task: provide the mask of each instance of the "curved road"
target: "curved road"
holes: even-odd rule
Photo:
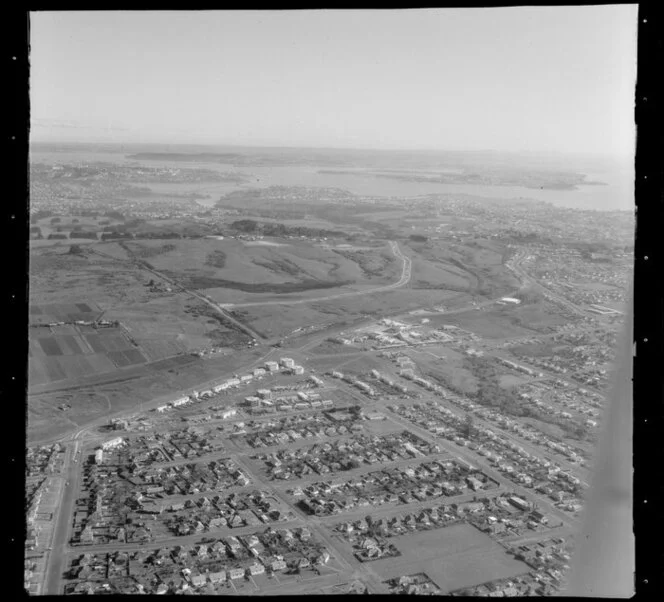
[[[79,465],[74,460],[78,453],[81,440],[96,424],[109,420],[108,415],[87,425],[74,434],[70,434],[58,440],[65,442],[73,442],[74,446],[67,459],[64,478],[70,481],[70,486],[63,488],[63,494],[57,516],[51,544],[53,548],[48,552],[47,566],[44,576],[44,594],[59,594],[61,578],[69,536],[72,526],[73,511],[81,474]],[[411,279],[411,260],[401,250],[396,242],[390,241],[392,252],[403,262],[401,277],[396,283],[364,291],[353,291],[316,299],[308,299],[292,301],[276,301],[260,303],[232,304],[221,306],[209,299],[185,288],[154,270],[147,269],[174,285],[211,305],[231,321],[237,322],[223,310],[229,307],[243,307],[255,305],[275,305],[308,303],[393,290],[406,285]],[[469,307],[459,308],[444,313],[454,313],[476,309],[496,302],[492,299]],[[176,397],[175,393],[144,404],[142,409],[146,410],[163,402],[164,397]],[[252,365],[264,362],[270,355],[286,351],[272,348]],[[574,521],[559,511],[553,513],[569,523]],[[146,269],[145,265],[135,259],[129,262]],[[402,422],[401,418],[390,412],[390,416],[398,423]],[[409,422],[407,426],[414,431],[420,430]],[[371,576],[364,574],[364,578],[375,584]],[[113,415],[127,414],[129,410],[123,410]],[[423,437],[428,440],[431,436],[427,431]],[[205,384],[219,382],[219,377]],[[321,333],[314,341],[325,336]],[[522,493],[529,497],[530,491]],[[320,536],[322,530],[315,529]],[[460,449],[458,455],[465,455]],[[243,330],[248,328],[242,323]]]

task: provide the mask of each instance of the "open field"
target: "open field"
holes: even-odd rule
[[[144,363],[148,360],[138,347],[132,344],[121,328],[104,328],[97,331],[81,331],[81,327],[74,325],[65,325],[72,332],[63,334],[63,326],[51,328],[44,326],[30,328],[29,355],[29,386],[37,385],[111,371],[128,366]]]
[[[170,290],[168,285],[153,274],[126,262],[122,256],[125,252],[116,242],[97,246],[118,259],[91,253],[84,255],[74,255],[59,249],[36,250],[31,253],[30,291],[31,297],[31,321],[48,321],[46,311],[56,311],[59,317],[70,315],[74,319],[93,319],[118,320],[126,329],[127,333],[146,354],[147,360],[155,360],[215,344],[219,345],[233,344],[238,337],[234,329],[220,322],[215,315],[206,315],[211,311],[198,300],[183,292]],[[96,310],[89,314],[72,314],[73,301]],[[163,249],[163,240],[147,249]],[[59,308],[58,303],[68,304]]]
[[[495,242],[482,240],[478,241],[474,240],[471,244],[450,244],[439,241],[430,241],[426,243],[406,242],[408,254],[413,258],[413,268],[414,286],[425,288],[436,287],[441,280],[445,282],[451,278],[448,288],[458,287],[457,290],[470,290],[478,294],[492,298],[508,292],[519,286],[519,281],[503,266],[504,249]]]
[[[467,393],[474,393],[477,389],[477,380],[473,374],[463,366],[464,362],[464,356],[451,348],[438,345],[431,349],[421,350],[409,350],[404,354],[412,357],[423,373],[451,384]]]
[[[363,317],[381,317],[386,314],[394,314],[424,306],[431,308],[442,303],[450,308],[470,301],[468,294],[442,290],[412,290],[407,286],[399,289],[353,297],[353,296],[327,301],[313,301],[307,304],[295,305],[238,307],[232,311],[255,329],[269,336],[284,336],[301,327],[328,323],[349,324],[354,320]]]
[[[321,290],[321,297],[334,288],[357,284],[361,286],[377,286],[398,280],[401,272],[401,262],[396,259],[387,245],[375,249],[359,251],[333,250],[301,241],[280,240],[258,241],[221,240],[209,238],[194,240],[175,240],[166,245],[161,241],[130,241],[125,244],[137,258],[146,257],[153,268],[166,274],[189,289],[201,291],[214,300],[225,303],[250,302],[279,299],[279,295]]]
[[[521,385],[530,381],[531,379],[527,377],[514,375],[510,374],[498,375],[498,380],[501,387],[507,388]]]
[[[60,303],[32,305],[29,308],[30,324],[46,324],[54,322],[94,321],[101,315],[102,311],[93,303],[81,301],[77,303]]]
[[[530,319],[541,320],[540,322],[535,321],[534,326],[554,326],[565,322],[554,314],[546,314],[542,312],[526,311],[527,307],[505,307],[492,307],[485,311],[472,309],[462,313],[448,315],[444,314],[428,316],[430,320],[430,325],[436,327],[446,324],[454,325],[470,331],[484,338],[491,339],[498,339],[527,336],[531,336],[538,332],[531,324]]]
[[[336,370],[342,371],[347,367],[352,367],[356,361],[363,356],[357,352],[353,353],[351,352],[346,356],[340,355],[331,357],[319,358],[315,358],[307,360],[307,364],[314,370],[321,373]]]
[[[376,560],[370,565],[373,570],[386,580],[393,577],[424,572],[444,592],[472,586],[491,580],[512,577],[530,571],[528,566],[506,554],[504,549],[489,537],[467,523],[446,528],[395,537],[390,540],[403,555],[393,558]]]

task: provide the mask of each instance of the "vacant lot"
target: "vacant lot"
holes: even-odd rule
[[[449,592],[460,588],[469,587],[491,580],[512,577],[530,571],[528,566],[506,554],[503,548],[486,535],[469,525],[463,524],[445,528],[396,537],[389,540],[403,553],[400,557],[378,560],[371,563],[371,568],[385,579],[422,572],[426,573],[443,592]]]
[[[443,354],[445,359],[440,359],[435,352],[433,356],[425,351],[418,351],[410,350],[405,354],[412,357],[416,362],[422,372],[441,384],[449,383],[450,385],[467,393],[474,393],[477,389],[477,379],[463,366],[464,360],[464,356],[448,348],[443,348],[445,350]]]

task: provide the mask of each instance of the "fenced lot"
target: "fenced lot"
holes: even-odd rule
[[[445,528],[399,536],[389,539],[403,555],[394,558],[380,559],[371,563],[371,568],[386,580],[395,577],[423,572],[444,592],[469,587],[492,580],[512,577],[530,571],[528,566],[506,554],[505,549],[489,537],[468,524],[461,524]]]

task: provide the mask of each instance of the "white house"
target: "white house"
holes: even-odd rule
[[[102,444],[102,448],[104,451],[115,448],[122,444],[123,442],[123,438],[121,437],[117,437],[115,438],[110,440]]]

